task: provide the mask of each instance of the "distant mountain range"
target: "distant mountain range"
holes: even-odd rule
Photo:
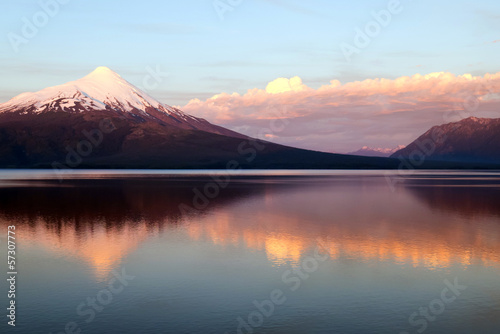
[[[128,82],[107,67],[99,67],[84,78],[58,86],[47,88],[35,93],[24,93],[0,105],[0,167],[9,168],[231,168],[397,168],[397,161],[391,159],[373,158],[327,153],[298,149],[257,140],[213,124],[203,119],[191,116],[178,109],[161,103]]]
[[[399,150],[391,155],[392,158],[399,158],[412,159],[417,162],[422,159],[436,161],[456,161],[474,163],[500,163],[500,119],[492,119],[469,117],[469,118],[456,122],[433,127],[406,147]]]
[[[358,150],[353,152],[348,153],[346,154],[363,156],[376,157],[389,157],[395,152],[400,150],[406,146],[400,145],[398,147],[394,148],[371,148],[367,146],[365,146]]]

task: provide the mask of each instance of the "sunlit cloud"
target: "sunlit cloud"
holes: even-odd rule
[[[302,83],[302,79],[297,76],[290,79],[284,78],[279,78],[269,83],[266,88],[266,92],[270,94],[276,94],[288,92],[299,92],[308,89],[308,87]]]
[[[307,86],[300,77],[279,78],[270,82],[265,89],[256,88],[248,90],[244,95],[223,93],[215,95],[204,101],[195,98],[182,108],[187,112],[246,134],[288,145],[331,152],[351,152],[364,146],[379,147],[394,147],[407,144],[432,126],[458,120],[467,116],[490,117],[500,117],[500,73],[475,76],[470,74],[456,75],[446,72],[437,72],[424,75],[418,74],[391,79],[379,78],[345,83],[335,80],[316,89]],[[272,126],[275,119],[287,120],[283,126]]]

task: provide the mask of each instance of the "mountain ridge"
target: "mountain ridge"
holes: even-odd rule
[[[435,126],[430,129],[420,136],[406,147],[398,151],[391,155],[392,158],[419,159],[423,158],[436,161],[456,161],[486,163],[500,163],[500,118],[486,118],[470,117],[459,121]]]
[[[398,145],[398,147],[394,148],[372,148],[368,146],[364,146],[361,148],[355,151],[347,153],[347,154],[354,155],[366,156],[377,157],[389,157],[395,152],[405,147],[404,145]]]

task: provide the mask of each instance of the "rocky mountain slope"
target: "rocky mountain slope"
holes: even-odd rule
[[[483,163],[500,163],[500,119],[491,119],[471,117],[460,121],[433,127],[409,145],[395,153],[390,157],[397,158],[401,157],[415,160],[417,161],[423,157],[427,160],[444,161],[478,162]]]

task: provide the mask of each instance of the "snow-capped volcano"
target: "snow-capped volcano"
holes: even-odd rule
[[[65,84],[47,88],[34,93],[29,92],[18,95],[0,107],[0,111],[7,111],[13,107],[20,107],[35,106],[30,111],[37,113],[51,110],[55,107],[59,107],[63,111],[82,111],[88,109],[106,109],[107,107],[118,108],[131,112],[134,108],[144,110],[148,107],[159,108],[162,104],[144,92],[129,83],[116,73],[106,67],[99,67],[83,78]]]
[[[84,113],[90,111],[105,110],[122,114],[121,116],[139,121],[153,121],[172,125],[185,129],[194,129],[236,137],[243,137],[245,136],[212,124],[203,119],[189,115],[178,109],[162,103],[128,82],[119,75],[107,67],[98,67],[88,75],[78,80],[34,92],[23,93],[0,105],[0,113],[11,113],[21,115],[29,115],[52,112]]]

